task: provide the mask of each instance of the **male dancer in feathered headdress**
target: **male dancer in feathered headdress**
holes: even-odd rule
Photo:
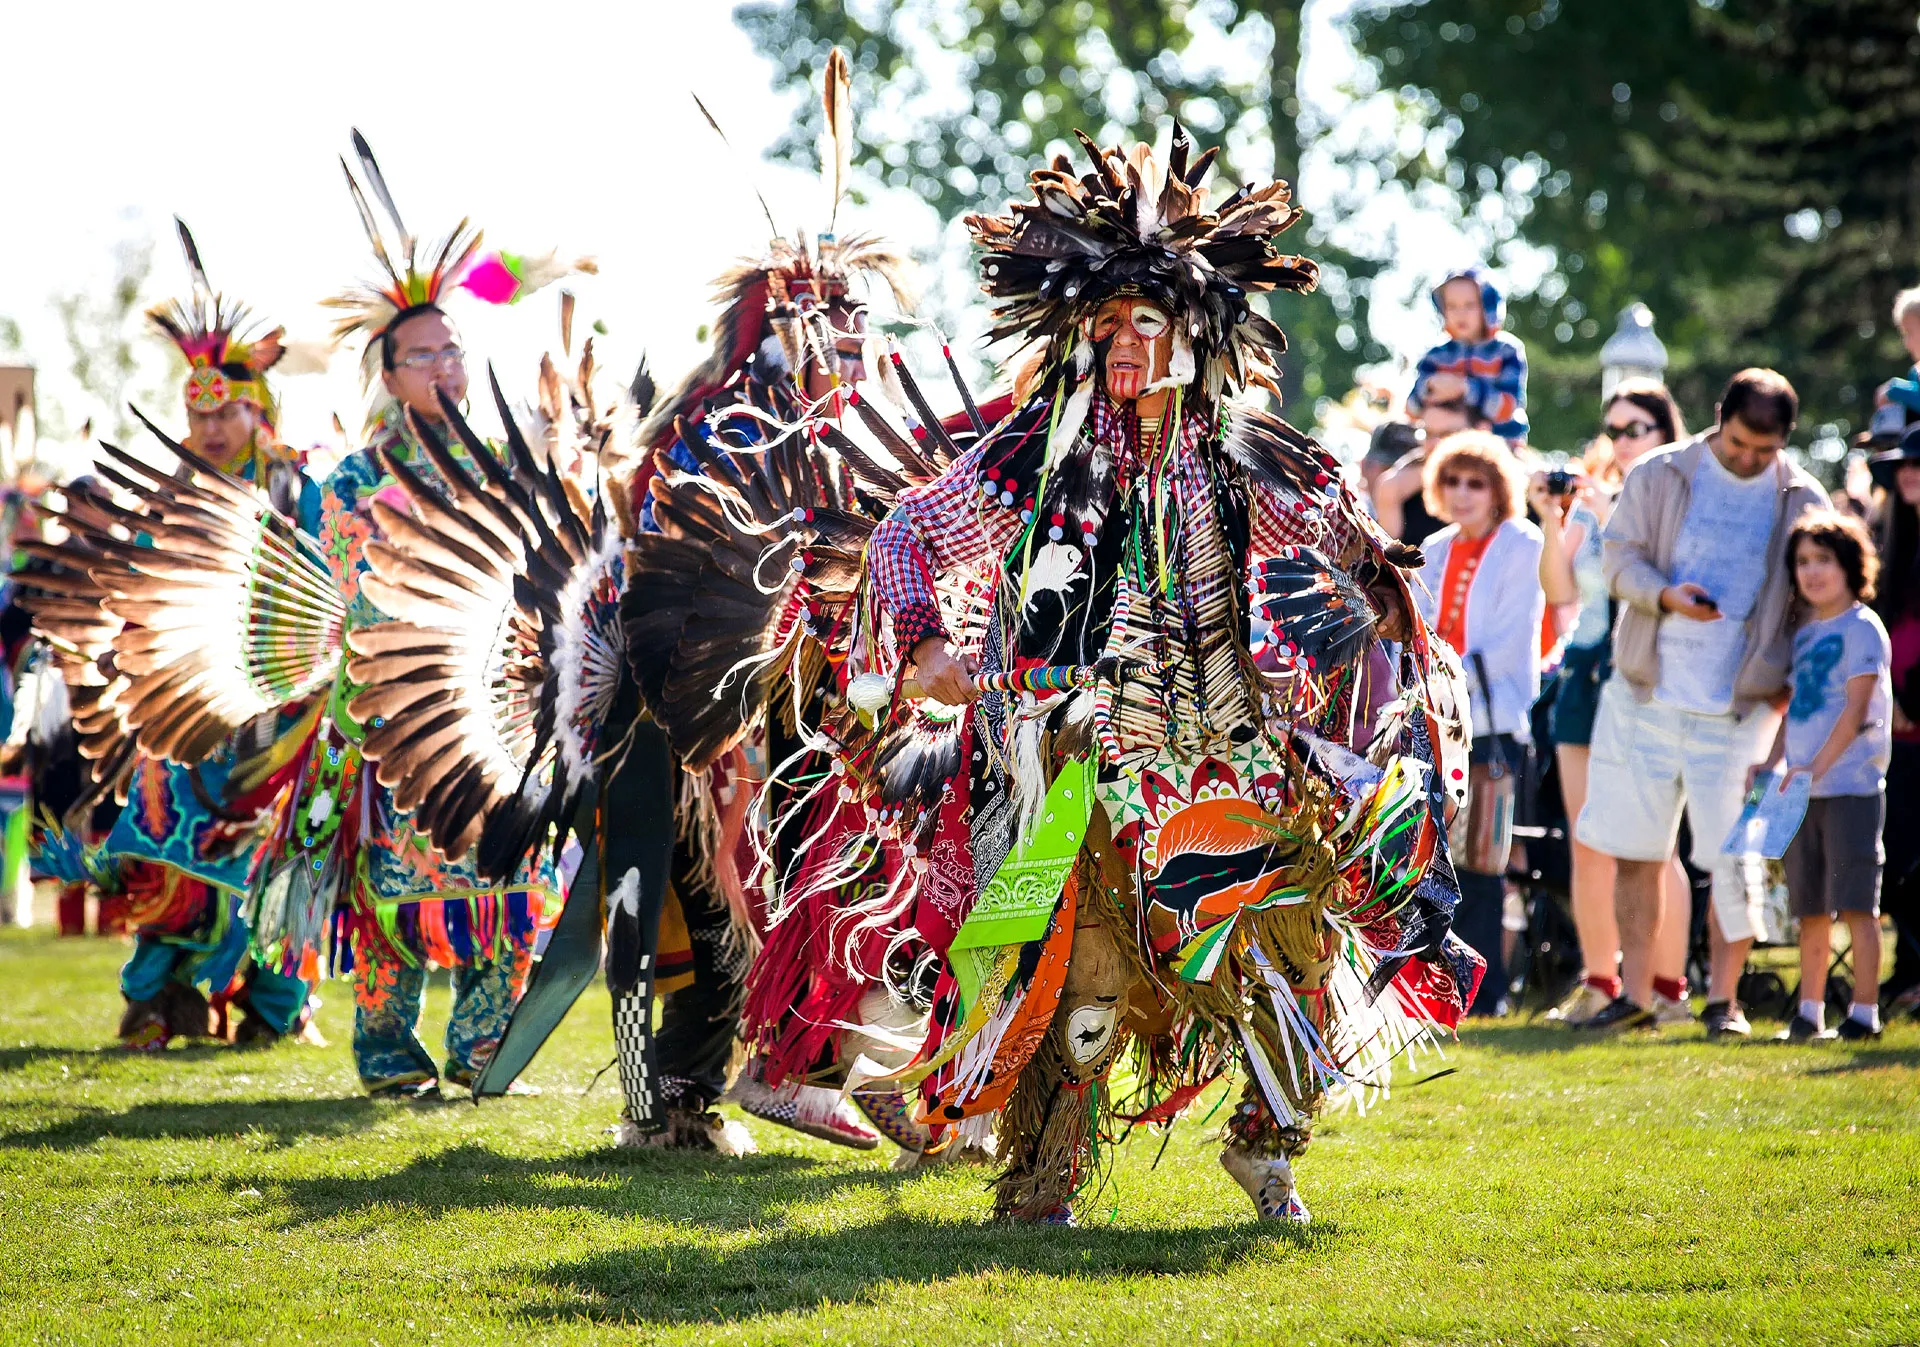
[[[308,980],[314,973],[311,950],[261,950],[249,961],[249,933],[240,908],[259,867],[265,840],[253,809],[232,809],[219,802],[241,741],[272,736],[270,721],[244,731],[211,759],[190,767],[143,755],[132,768],[127,803],[102,846],[130,905],[136,945],[120,979],[127,1004],[119,1032],[126,1047],[158,1051],[175,1035],[205,1036],[212,1028],[208,1005],[195,984],[208,985],[223,1006],[229,1000],[242,1011],[236,1041],[270,1041],[288,1032],[315,1039],[308,1020]],[[250,337],[248,311],[212,291],[187,226],[176,221],[193,284],[192,299],[164,304],[148,312],[153,324],[176,345],[188,365],[184,396],[189,432],[183,444],[227,473],[262,486],[284,513],[311,521],[317,517],[318,491],[274,433],[278,407],[266,376],[283,355],[281,328]]]
[[[361,772],[359,747],[369,730],[347,711],[356,687],[344,656],[329,706],[326,750],[316,754],[301,793],[319,804],[308,827],[342,842],[332,861],[345,888],[344,941],[336,940],[336,964],[352,972],[355,998],[354,1055],[361,1081],[373,1095],[411,1098],[438,1093],[440,1085],[468,1087],[494,1051],[527,974],[537,926],[558,898],[551,862],[538,847],[505,883],[482,879],[471,855],[446,857],[413,824],[413,800],[396,798],[385,763],[377,775]],[[371,506],[379,498],[406,509],[406,499],[382,461],[383,453],[411,465],[430,486],[445,488],[421,448],[417,429],[444,434],[443,398],[463,404],[468,386],[465,351],[445,305],[461,289],[493,302],[509,302],[570,270],[544,260],[480,253],[481,234],[462,221],[426,261],[403,223],[365,139],[353,133],[363,184],[347,169],[349,185],[384,272],[382,279],[327,301],[341,312],[335,338],[362,341],[362,384],[372,396],[370,443],[339,463],[322,487],[320,540],[347,608],[347,637],[385,617],[364,586],[367,544],[382,535]],[[429,961],[452,970],[454,998],[440,1063],[417,1034]],[[393,230],[389,239],[366,197],[370,191]]]
[[[1281,420],[1226,398],[1272,382],[1284,338],[1253,297],[1312,287],[1315,264],[1277,252],[1273,239],[1299,217],[1282,182],[1243,187],[1215,206],[1204,185],[1211,163],[1177,126],[1164,164],[1149,147],[1097,150],[1084,176],[1063,156],[1032,176],[1033,199],[970,221],[1001,335],[1028,341],[1025,401],[930,484],[905,491],[866,547],[868,622],[848,644],[881,688],[877,742],[846,721],[819,799],[836,792],[855,835],[828,836],[833,853],[797,869],[800,884],[837,885],[843,857],[877,844],[892,880],[868,905],[876,922],[921,909],[950,922],[928,1038],[899,1084],[920,1084],[925,1122],[956,1129],[997,1114],[1001,1217],[1071,1222],[1073,1197],[1098,1179],[1096,1139],[1123,1121],[1167,1122],[1225,1070],[1245,1072],[1222,1161],[1268,1220],[1307,1220],[1290,1168],[1326,1090],[1379,1084],[1389,1059],[1429,1023],[1457,1020],[1473,959],[1446,936],[1454,894],[1444,862],[1442,778],[1463,770],[1457,727],[1426,693],[1433,660],[1406,598],[1405,553],[1372,530],[1328,455]],[[1355,683],[1380,636],[1405,641],[1394,712],[1370,743]],[[1138,1048],[1137,1098],[1110,1098],[1108,1068],[1130,1038]]]
[[[638,432],[640,447],[655,456],[634,479],[635,501],[642,530],[661,530],[649,489],[656,462],[662,470],[701,473],[716,449],[750,451],[777,434],[814,433],[844,409],[836,395],[858,387],[867,378],[868,288],[882,284],[905,306],[904,260],[891,245],[872,235],[785,238],[776,232],[764,256],[739,263],[716,282],[720,310],[710,355],[652,409]],[[655,988],[666,996],[656,1048],[663,1145],[736,1148],[712,1108],[726,1090],[730,1059],[739,1028],[747,967],[760,941],[763,901],[750,895],[756,867],[746,834],[768,763],[785,760],[799,746],[783,706],[750,741],[683,779],[671,884],[662,916]],[[752,1115],[843,1145],[869,1149],[880,1140],[836,1090],[800,1084],[768,1088],[755,1061],[743,1073],[730,1096]],[[824,100],[831,149],[827,177],[835,217],[844,187],[843,141],[851,140],[848,75],[844,54],[835,49],[827,65]],[[774,865],[792,849],[776,837],[770,854]],[[701,675],[687,669],[679,676],[691,686]],[[726,677],[721,666],[710,671],[712,682]]]

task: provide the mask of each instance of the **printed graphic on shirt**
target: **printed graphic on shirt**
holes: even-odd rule
[[[1881,791],[1891,754],[1891,648],[1885,629],[1869,608],[1858,604],[1831,619],[1806,621],[1795,634],[1790,699],[1786,722],[1786,760],[1791,766],[1810,766],[1845,713],[1850,680],[1869,675],[1877,679],[1858,734],[1827,772],[1813,783],[1814,798],[1873,795]]]
[[[1836,632],[1822,636],[1807,648],[1803,658],[1797,659],[1793,675],[1793,693],[1788,713],[1792,720],[1805,721],[1821,712],[1826,703],[1825,691],[1830,674],[1843,655],[1846,642],[1844,636]]]
[[[1747,625],[1765,581],[1769,541],[1777,506],[1778,484],[1771,470],[1750,479],[1739,478],[1722,466],[1709,448],[1693,474],[1690,503],[1672,550],[1671,584],[1695,583],[1716,601],[1721,619],[1705,623],[1671,616],[1661,622],[1658,635],[1660,678],[1655,697],[1665,704],[1701,714],[1726,715],[1732,708],[1734,683],[1746,644]]]

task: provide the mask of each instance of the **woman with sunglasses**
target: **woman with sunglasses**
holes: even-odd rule
[[[1471,761],[1488,769],[1473,775],[1476,790],[1518,769],[1530,734],[1528,713],[1541,688],[1537,643],[1545,608],[1539,574],[1542,534],[1523,518],[1521,497],[1526,479],[1507,442],[1485,431],[1460,431],[1439,442],[1426,463],[1424,493],[1429,511],[1448,523],[1421,546],[1425,559],[1415,597],[1425,620],[1462,657],[1473,710]],[[1451,854],[1462,889],[1453,929],[1488,961],[1488,969],[1469,1014],[1494,1014],[1506,991],[1502,954],[1503,874],[1509,841],[1456,844]],[[1475,835],[1472,801],[1465,833]]]
[[[1563,647],[1558,686],[1548,723],[1555,748],[1571,846],[1571,908],[1585,966],[1581,980],[1547,1018],[1578,1027],[1619,996],[1618,934],[1613,905],[1614,859],[1581,844],[1572,828],[1587,795],[1589,745],[1600,689],[1611,673],[1612,609],[1601,565],[1601,535],[1627,470],[1651,451],[1687,437],[1680,411],[1665,385],[1652,379],[1628,379],[1616,386],[1603,406],[1601,430],[1581,461],[1569,465],[1573,494],[1554,494],[1546,472],[1533,473],[1527,496],[1540,521],[1545,543],[1540,556],[1540,579],[1549,605],[1579,609]],[[1690,886],[1675,853],[1662,882],[1663,919],[1654,1010],[1660,1022],[1690,1018],[1686,1004],[1685,965],[1690,919]]]

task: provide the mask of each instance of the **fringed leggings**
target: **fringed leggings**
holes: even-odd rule
[[[1096,918],[1088,917],[1075,930],[1070,963],[1053,1021],[999,1116],[999,1149],[1008,1166],[996,1183],[995,1213],[998,1218],[1026,1221],[1044,1220],[1060,1211],[1087,1179],[1100,1117],[1105,1080],[1120,1041],[1131,968],[1112,935]]]

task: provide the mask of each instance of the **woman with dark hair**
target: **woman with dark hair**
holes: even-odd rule
[[[1581,980],[1547,1018],[1578,1026],[1621,994],[1618,967],[1619,936],[1613,908],[1614,860],[1580,843],[1573,826],[1586,800],[1589,746],[1600,689],[1611,673],[1612,609],[1601,565],[1601,535],[1627,470],[1652,450],[1687,437],[1680,410],[1665,385],[1653,379],[1628,379],[1615,386],[1603,406],[1602,429],[1572,473],[1573,494],[1554,494],[1545,471],[1533,473],[1527,496],[1542,525],[1540,577],[1548,605],[1579,609],[1566,639],[1549,723],[1567,816],[1571,852],[1570,897],[1573,918],[1585,966]],[[1662,1020],[1687,1019],[1685,968],[1691,892],[1676,853],[1662,879],[1663,919],[1654,1010]]]
[[[1873,606],[1887,630],[1892,650],[1892,755],[1886,778],[1885,866],[1883,870],[1882,909],[1896,923],[1895,964],[1883,982],[1883,995],[1891,1006],[1910,1011],[1920,1009],[1920,832],[1911,825],[1920,807],[1920,426],[1908,430],[1897,449],[1876,455],[1870,463],[1878,499],[1878,542],[1882,565],[1878,596]]]
[[[1621,380],[1606,397],[1602,410],[1602,433],[1587,448],[1577,467],[1604,493],[1600,502],[1608,508],[1628,470],[1650,450],[1683,440],[1688,435],[1682,414],[1666,385],[1650,377]]]

